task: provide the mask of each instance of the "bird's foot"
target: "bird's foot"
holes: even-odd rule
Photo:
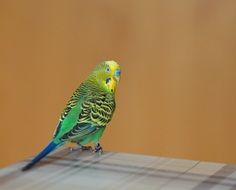
[[[101,155],[103,153],[103,149],[100,144],[101,143],[97,143],[94,150],[94,153],[99,153]]]
[[[82,146],[80,147],[82,151],[87,150],[92,150],[92,146]]]
[[[90,146],[83,146],[79,145],[78,147],[70,147],[70,151],[74,151],[78,150],[81,151],[88,150],[92,150],[92,147]]]

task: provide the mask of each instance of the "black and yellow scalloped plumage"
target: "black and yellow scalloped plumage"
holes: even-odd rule
[[[54,133],[52,141],[48,145],[45,149],[41,152],[27,165],[22,170],[26,170],[30,168],[49,153],[55,149],[63,145],[68,142],[74,142],[80,145],[84,145],[91,142],[98,143],[104,131],[106,126],[110,121],[115,110],[116,105],[115,102],[115,93],[117,85],[120,79],[120,66],[114,61],[106,61],[96,66],[96,67],[84,82],[82,82],[78,89],[75,91],[67,104],[60,118],[59,123]]]

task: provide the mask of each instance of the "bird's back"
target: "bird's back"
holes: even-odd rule
[[[97,87],[92,83],[87,82],[83,82],[78,89],[74,92],[62,114],[61,115],[60,121],[56,130],[54,134],[54,139],[61,142],[72,141],[78,140],[98,131],[101,128],[106,126],[110,121],[115,110],[115,99],[113,94],[105,92]]]

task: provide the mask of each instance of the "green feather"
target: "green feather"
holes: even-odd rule
[[[59,123],[53,135],[53,139],[43,151],[42,151],[27,165],[22,170],[26,170],[30,168],[38,162],[48,154],[57,148],[68,142],[74,142],[81,145],[84,145],[91,142],[98,143],[108,123],[111,119],[115,109],[115,99],[114,95],[115,93],[116,87],[120,79],[120,68],[118,64],[114,61],[105,61],[97,66],[94,70],[89,76],[79,87],[73,94],[62,113],[60,118]]]
[[[54,142],[59,143],[71,141],[72,142],[77,142],[81,144],[86,144],[90,142],[97,142],[101,137],[105,128],[106,124],[111,120],[113,113],[115,109],[115,102],[114,95],[111,93],[104,92],[104,90],[99,87],[90,75],[90,79],[81,84],[79,88],[75,91],[73,95],[69,101],[61,116],[60,122],[54,134]]]

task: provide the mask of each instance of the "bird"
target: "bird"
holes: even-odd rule
[[[115,96],[116,89],[119,82],[120,81],[121,71],[119,64],[116,61],[110,60],[107,61],[104,61],[97,65],[83,82],[79,86],[75,91],[69,100],[61,115],[57,126],[55,130],[52,138],[48,145],[27,164],[20,170],[25,171],[31,168],[42,159],[50,153],[55,150],[61,147],[67,143],[75,143],[83,149],[91,146],[85,146],[89,143],[94,143],[94,152],[102,153],[103,149],[99,142],[107,125],[111,120],[116,107]]]

